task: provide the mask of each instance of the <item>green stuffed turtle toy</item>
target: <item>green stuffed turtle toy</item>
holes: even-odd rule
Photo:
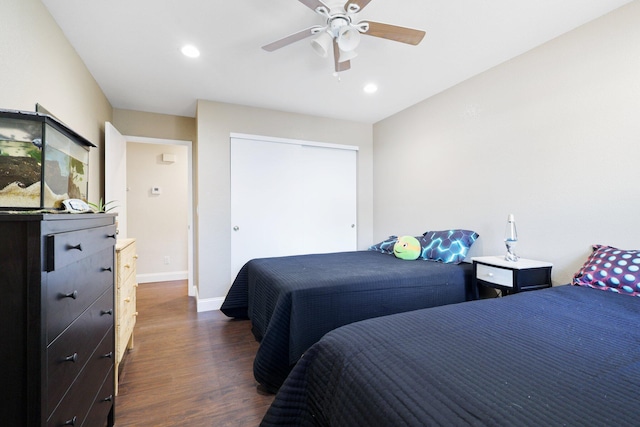
[[[410,236],[403,236],[398,238],[397,242],[394,244],[393,251],[395,256],[400,259],[407,260],[416,260],[419,256],[421,252],[421,246],[417,238]]]

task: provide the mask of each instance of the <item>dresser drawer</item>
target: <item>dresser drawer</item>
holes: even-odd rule
[[[87,424],[85,420],[94,404],[98,400],[107,398],[109,395],[102,397],[98,395],[105,382],[113,384],[113,370],[114,362],[112,350],[113,346],[113,334],[111,329],[91,357],[86,365],[74,382],[69,390],[47,421],[47,427],[57,427],[69,425],[93,427],[93,425]],[[74,419],[76,424],[64,424]],[[104,420],[99,425],[104,424]]]
[[[54,408],[82,369],[91,357],[100,356],[110,353],[113,361],[113,296],[111,290],[107,290],[95,303],[71,324],[69,328],[54,341],[47,349],[48,414]],[[101,347],[95,348],[102,342]]]
[[[46,236],[47,247],[46,262],[46,271],[54,271],[101,251],[106,248],[113,248],[116,240],[116,228],[114,224],[108,226],[98,227],[75,231],[53,234]]]
[[[114,401],[114,387],[115,389],[114,381],[111,380],[109,375],[105,380],[100,391],[99,391],[87,416],[85,421],[84,426],[89,427],[100,426],[104,425],[110,411],[113,406],[112,402]]]
[[[136,289],[131,287],[129,295],[120,301],[117,309],[118,311],[116,330],[116,352],[117,362],[121,361],[127,348],[136,323],[137,316],[136,305]]]
[[[118,310],[117,323],[120,324],[126,323],[126,321],[134,316],[136,311],[136,289],[137,288],[133,287],[125,290],[128,292],[119,292],[120,297],[116,308]]]
[[[122,249],[117,248],[117,286],[120,287],[131,283],[135,283],[136,279],[135,275],[137,258],[135,241],[133,242],[121,248]]]
[[[477,264],[476,278],[479,280],[507,287],[513,287],[513,270],[501,268],[482,264]]]
[[[113,283],[113,249],[109,248],[65,268],[59,269],[47,275],[47,296],[46,305],[48,314],[47,319],[47,344],[53,340],[78,316],[107,289],[112,289]]]

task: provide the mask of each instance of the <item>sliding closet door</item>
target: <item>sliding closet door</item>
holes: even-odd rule
[[[233,279],[244,263],[253,258],[356,250],[357,241],[356,214],[356,152],[354,147],[340,148],[326,144],[310,144],[296,141],[271,139],[263,140],[256,137],[231,137],[231,271]]]

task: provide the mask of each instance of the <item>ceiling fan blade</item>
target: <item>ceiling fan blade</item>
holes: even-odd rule
[[[341,62],[339,61],[340,53],[338,44],[336,40],[334,38],[333,43],[334,59],[335,71],[335,72],[339,72],[349,70],[350,68],[350,62],[349,60]]]
[[[361,11],[363,9],[369,4],[371,0],[350,0],[345,4],[344,8],[346,12],[357,13]]]
[[[298,0],[302,3],[311,9],[315,11],[317,11],[317,9],[321,7],[325,9],[327,11],[329,11],[329,8],[320,0]]]
[[[321,26],[313,26],[288,36],[266,45],[262,47],[265,50],[271,52],[278,49],[286,46],[295,42],[311,36],[317,33],[324,28]]]
[[[363,34],[376,37],[383,38],[409,44],[416,45],[420,43],[426,34],[425,31],[376,22],[368,21],[359,24],[368,25],[368,29]]]

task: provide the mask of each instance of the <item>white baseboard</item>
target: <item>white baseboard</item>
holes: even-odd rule
[[[188,280],[188,271],[178,271],[178,272],[144,274],[138,274],[136,277],[138,284],[146,283],[181,280]],[[224,301],[225,297],[208,298],[204,299],[198,297],[198,288],[195,286],[191,286],[188,290],[188,297],[196,297],[197,308],[197,312],[211,311],[220,309]]]
[[[195,291],[195,295],[197,307],[197,312],[211,311],[220,309],[225,298],[224,297],[220,297],[203,299],[198,297],[198,291],[197,287],[194,287]]]
[[[218,298],[197,299],[197,312],[211,311],[220,309],[224,301],[224,297],[216,297]]]
[[[137,274],[136,278],[138,283],[142,283],[161,282],[165,281],[188,280],[188,271],[177,271],[175,272],[159,273],[141,274]]]

